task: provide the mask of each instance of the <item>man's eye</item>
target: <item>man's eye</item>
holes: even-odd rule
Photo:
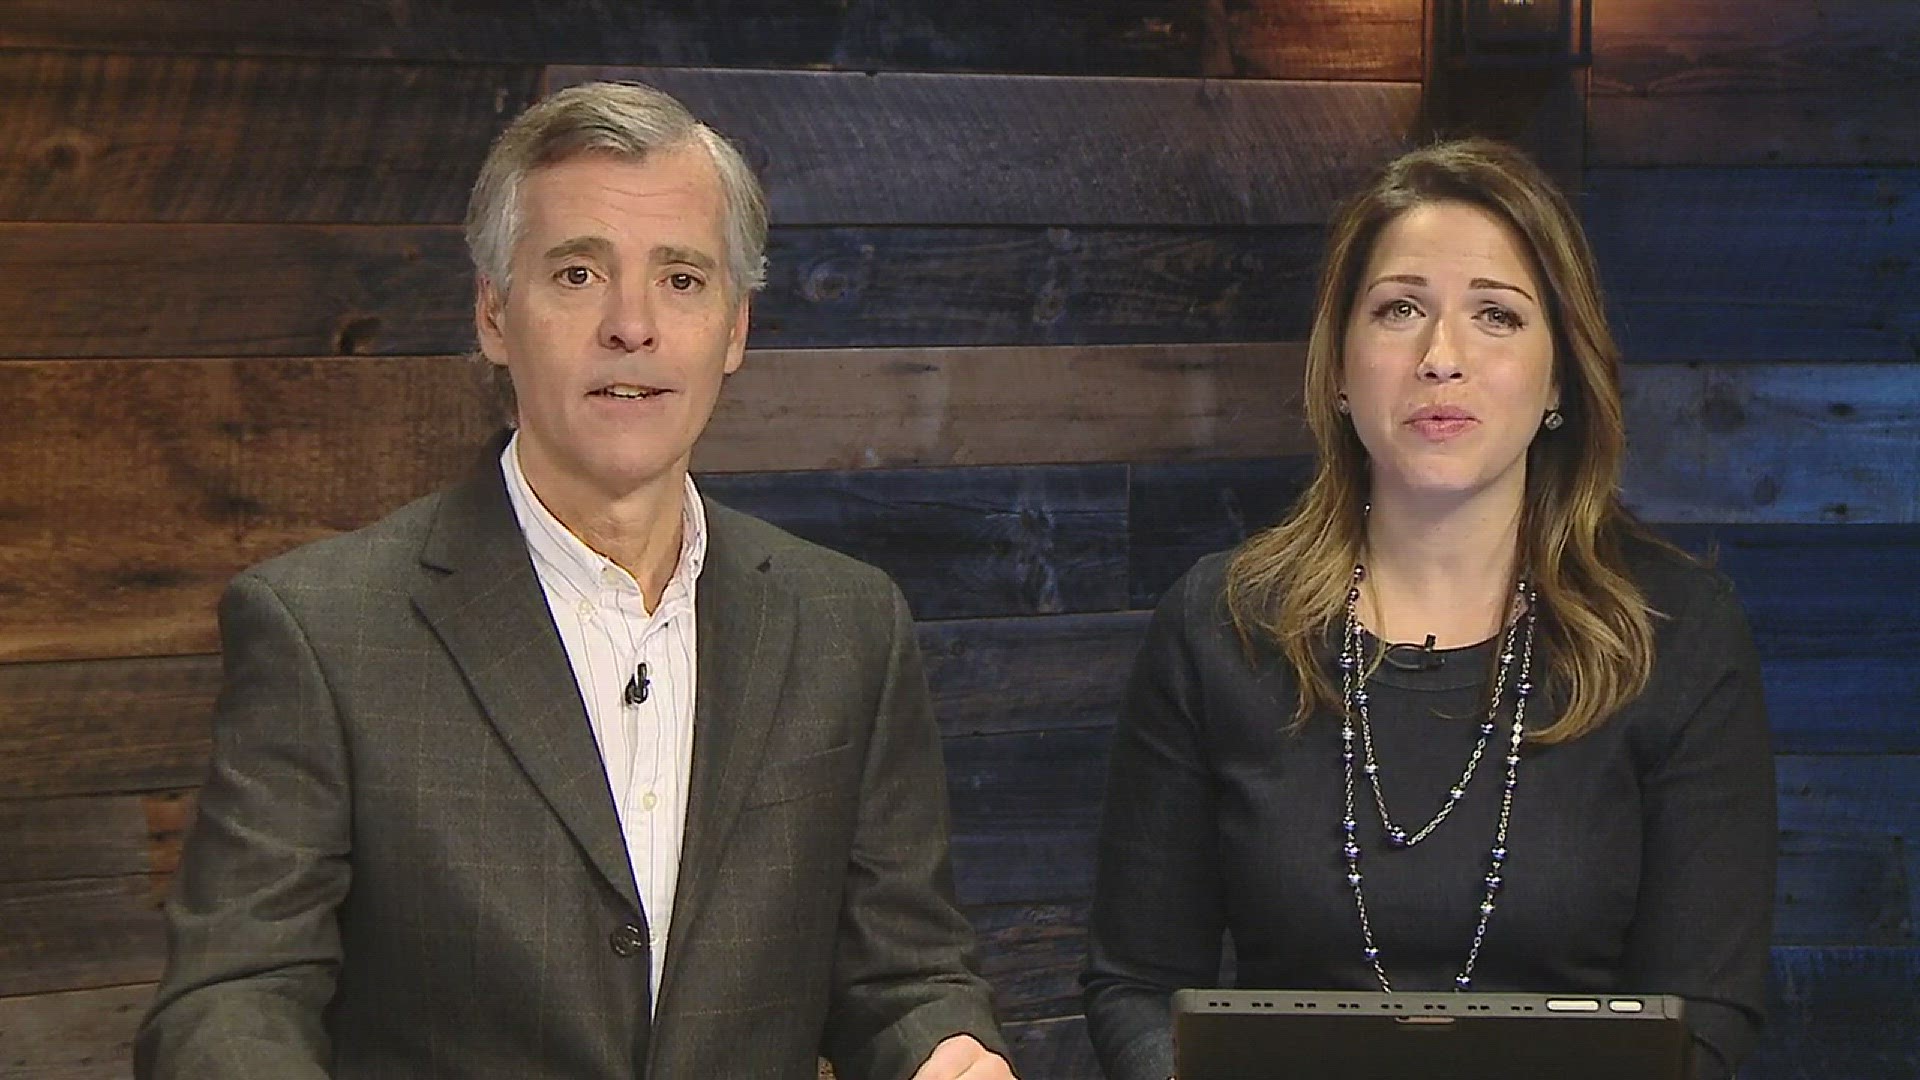
[[[583,266],[571,266],[563,268],[556,276],[562,284],[575,287],[583,287],[591,283],[593,279],[592,271]]]
[[[692,274],[684,273],[675,273],[668,276],[667,281],[670,287],[676,291],[685,292],[693,291],[701,285],[700,279]]]

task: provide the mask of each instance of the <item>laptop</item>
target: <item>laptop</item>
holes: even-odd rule
[[[1691,1080],[1691,1039],[1683,1019],[1683,1000],[1671,995],[1558,995],[1487,993],[1410,993],[1186,989],[1173,995],[1176,1074],[1180,1080],[1643,1080]]]

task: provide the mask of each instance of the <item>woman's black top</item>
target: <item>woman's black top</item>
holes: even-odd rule
[[[1765,998],[1776,845],[1773,765],[1757,660],[1745,619],[1724,576],[1647,545],[1635,547],[1630,566],[1656,616],[1656,657],[1648,689],[1596,731],[1573,742],[1524,749],[1511,814],[1504,882],[1471,983],[1475,991],[1670,993],[1687,998],[1700,1078],[1728,1077],[1755,1040]],[[1129,687],[1113,747],[1092,919],[1090,965],[1083,978],[1091,1034],[1109,1080],[1166,1080],[1172,1069],[1169,995],[1174,988],[1217,985],[1223,932],[1230,933],[1239,987],[1378,990],[1364,951],[1342,846],[1343,776],[1339,719],[1321,716],[1289,734],[1297,683],[1279,657],[1250,662],[1223,609],[1224,555],[1205,558],[1171,590],[1155,614]],[[1496,826],[1510,713],[1503,707],[1496,735],[1461,803],[1427,840],[1412,848],[1390,851],[1364,778],[1355,778],[1364,893],[1376,944],[1394,990],[1451,990],[1472,939]],[[1383,663],[1369,679],[1370,712],[1388,810],[1409,831],[1430,819],[1462,772],[1487,709],[1492,644],[1438,652],[1439,666],[1414,672]],[[1545,684],[1546,657],[1536,649],[1535,682]],[[1528,729],[1544,727],[1550,717],[1528,715]]]

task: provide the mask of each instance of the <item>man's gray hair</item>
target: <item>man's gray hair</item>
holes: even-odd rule
[[[476,269],[504,296],[511,286],[511,256],[523,226],[519,201],[519,189],[529,173],[582,153],[599,152],[634,160],[692,145],[704,147],[715,165],[724,192],[728,282],[736,297],[759,290],[764,285],[767,212],[762,188],[737,148],[697,119],[679,101],[662,91],[637,83],[595,82],[567,88],[533,105],[513,121],[495,141],[482,167],[469,202],[464,234]]]

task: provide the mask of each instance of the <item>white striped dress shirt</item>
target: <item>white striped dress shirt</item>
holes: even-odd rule
[[[507,490],[569,660],[605,767],[649,929],[652,999],[658,997],[678,873],[692,757],[696,668],[695,592],[706,550],[706,523],[702,503],[690,476],[684,484],[681,554],[656,611],[648,612],[638,582],[625,570],[591,548],[555,519],[530,487],[518,462],[516,434],[501,455]],[[646,700],[629,705],[626,690],[641,663],[646,665]]]

